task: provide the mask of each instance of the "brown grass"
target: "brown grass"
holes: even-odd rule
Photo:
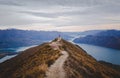
[[[82,48],[76,45],[74,45],[71,43],[64,40],[63,41],[63,47],[69,54],[68,60],[66,61],[64,67],[66,71],[67,75],[67,78],[120,78],[120,72],[118,72],[115,70],[111,68],[105,66],[96,61],[96,59],[95,59],[84,51]]]
[[[45,43],[41,45],[36,47],[31,48],[23,52],[17,56],[1,64],[0,65],[0,78],[43,78],[45,77],[45,73],[50,65],[52,65],[55,61],[61,54],[58,50],[54,50],[50,47],[48,43]],[[64,69],[65,69],[67,75],[66,78],[120,78],[120,72],[117,71],[113,69],[102,64],[101,64],[97,61],[91,56],[86,53],[82,48],[78,46],[64,40],[61,41],[62,46],[59,48],[68,52],[69,56],[64,65]],[[55,38],[54,42],[56,40]]]
[[[44,78],[45,76],[45,72],[46,72],[48,67],[55,62],[56,59],[60,56],[60,52],[56,50],[54,50],[46,43],[44,44],[43,44],[39,46],[29,49],[23,52],[14,58],[10,59],[10,60],[5,62],[1,64],[0,65],[0,78]]]

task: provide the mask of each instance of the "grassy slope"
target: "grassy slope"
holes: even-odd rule
[[[47,43],[41,45],[27,50],[23,52],[16,57],[11,59],[10,60],[5,62],[1,64],[0,65],[0,78],[44,78],[45,76],[45,72],[46,72],[48,67],[54,63],[56,59],[60,56],[61,53],[59,51],[55,50],[52,49]],[[64,65],[64,68],[67,74],[66,78],[120,78],[120,72],[117,71],[109,67],[103,65],[96,61],[93,57],[89,55],[82,49],[79,46],[75,45],[72,44],[64,40],[63,40],[60,42],[64,45],[63,46],[59,48],[63,49],[68,52],[69,56],[67,60]]]
[[[111,67],[120,72],[120,65],[116,65],[108,62],[102,61],[100,61],[98,62],[109,67]]]
[[[23,52],[16,57],[9,60],[1,64],[0,65],[0,78],[43,78],[45,76],[45,72],[50,65],[60,56],[60,52],[56,50],[57,51],[53,51],[53,49],[47,44],[43,44],[40,46],[36,46],[38,47],[31,48]]]
[[[70,78],[120,78],[120,72],[117,71],[109,67],[103,65],[99,63],[91,56],[86,53],[83,49],[76,45],[74,45],[68,42],[63,40],[64,48],[69,54],[68,60],[65,62],[65,66],[64,67],[67,73],[67,77]]]

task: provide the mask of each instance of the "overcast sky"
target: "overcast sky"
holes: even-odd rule
[[[82,31],[86,30],[103,29],[120,29],[120,0],[0,0],[0,29],[15,28],[19,29],[36,30],[47,30],[51,31],[55,30],[62,31]]]

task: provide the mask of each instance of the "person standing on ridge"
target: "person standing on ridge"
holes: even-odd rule
[[[58,41],[62,40],[61,39],[61,37],[59,33]]]
[[[59,39],[61,37],[59,33]]]

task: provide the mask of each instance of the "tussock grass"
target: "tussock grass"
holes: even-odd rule
[[[17,56],[13,58],[8,61],[4,62],[5,63],[0,64],[0,78],[43,78],[45,77],[45,73],[50,65],[52,65],[55,61],[60,55],[60,52],[56,50],[54,50],[47,44],[49,43],[44,43],[46,44],[43,44],[39,46],[32,48],[29,49],[23,52]]]
[[[50,47],[48,43],[45,43],[41,45],[36,47],[31,48],[23,52],[17,56],[7,61],[0,64],[0,78],[44,78],[45,76],[45,72],[47,71],[48,67],[50,67],[61,54],[60,51],[56,50],[54,50]],[[82,48],[77,45],[73,44],[62,39],[60,42],[63,45],[59,47],[61,48],[59,49],[67,51],[69,55],[68,59],[65,61],[64,68],[66,72],[67,75],[66,78],[120,78],[120,72],[115,70],[100,63],[90,55],[85,52]],[[56,41],[56,38],[55,40],[52,41]]]
[[[66,62],[65,63],[64,67],[67,74],[67,78],[119,78],[120,76],[120,72],[118,72],[115,70],[109,67],[103,65],[99,63],[99,62],[86,52],[80,47],[77,45],[71,43],[64,40],[62,40],[63,47],[69,54],[69,56]]]

